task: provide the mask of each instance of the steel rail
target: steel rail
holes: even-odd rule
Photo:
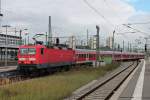
[[[84,92],[86,93],[82,92],[82,91],[77,94],[71,96],[71,97],[64,99],[67,100],[95,100],[92,98],[91,99],[87,97],[91,97],[90,95],[92,95],[92,93],[97,94],[99,94],[94,92],[97,91],[99,89],[100,89],[102,90],[99,92],[105,91],[104,87],[106,86],[104,85],[112,82],[110,81],[115,82],[115,78],[116,78],[120,75],[122,74],[126,76],[123,76],[123,79],[119,80],[118,84],[116,81],[116,83],[117,85],[110,91],[109,92],[105,98],[103,97],[99,97],[102,98],[97,100],[107,100],[113,95],[114,91],[116,91],[120,86],[128,77],[134,70],[137,66],[139,64],[136,62],[134,62],[127,67],[122,69],[111,76],[105,80],[101,82],[97,83],[97,85],[90,87],[88,91],[88,89]],[[96,95],[99,96],[101,95]],[[100,88],[104,88],[102,89]]]
[[[105,98],[101,98],[101,100],[107,100],[113,95],[114,91],[116,91],[128,76],[133,72],[137,65],[135,67],[133,62],[133,64],[124,69],[117,73],[113,76],[111,77],[107,80],[98,86],[88,92],[80,97],[76,98],[76,100],[87,100],[88,99],[89,100],[88,97],[89,96],[96,91],[101,88],[104,88],[102,87],[106,85],[104,84],[110,83],[110,85],[112,81],[113,83],[113,80],[124,72],[130,68],[131,68],[131,72],[130,70],[129,73],[122,79],[124,80],[120,80],[122,81],[117,83],[116,81],[117,86],[116,87],[115,86],[113,90],[112,88],[112,91],[108,94],[107,95]],[[133,70],[132,68],[133,66]],[[92,100],[91,98],[90,100]]]

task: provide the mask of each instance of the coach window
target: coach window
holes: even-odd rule
[[[79,58],[82,58],[82,56],[83,55],[79,54]]]
[[[87,54],[84,54],[84,58],[87,58]]]
[[[88,54],[84,55],[87,57],[85,58],[88,58]]]
[[[82,58],[84,58],[84,54],[82,54]]]
[[[44,52],[44,48],[41,48],[41,53],[43,56]]]
[[[89,54],[89,58],[92,58],[92,56],[93,55]]]
[[[82,54],[82,58],[84,58],[84,54]]]
[[[86,58],[86,54],[83,54],[83,58]]]

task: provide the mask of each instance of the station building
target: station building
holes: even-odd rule
[[[6,42],[6,35],[4,34],[0,34],[0,59],[2,62],[5,58],[6,49],[7,47],[7,57],[8,61],[10,59],[12,59],[10,60],[15,59],[16,55],[17,55],[18,47],[20,43],[21,39],[21,37],[12,35],[7,35],[7,45]]]

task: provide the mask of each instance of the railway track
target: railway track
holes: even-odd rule
[[[53,73],[41,72],[35,72],[27,74],[25,74],[25,75],[21,73],[17,70],[10,70],[12,71],[8,71],[0,72],[0,86],[10,84],[21,81],[29,80],[30,79],[42,77],[53,74],[54,72]]]
[[[44,73],[40,74],[42,73],[34,73],[30,74],[32,73],[28,74],[25,74],[25,75],[21,73],[17,70],[14,70],[10,71],[0,72],[0,86],[10,84],[21,81],[23,81],[31,79],[40,77],[48,75],[47,73],[43,74]]]
[[[26,78],[25,77],[20,75],[21,76],[17,75],[19,76],[14,76],[10,77],[0,78],[0,84],[1,86],[4,85],[10,84],[21,81],[26,80],[28,79]]]
[[[138,65],[137,62],[135,62],[133,63],[127,67],[125,68],[121,68],[123,69],[119,71],[114,73],[107,78],[101,81],[96,82],[96,83],[89,87],[84,89],[78,93],[77,94],[73,94],[73,95],[66,99],[64,100],[109,100],[109,99],[120,86],[128,77],[134,70],[137,66]]]
[[[0,86],[10,84],[21,81],[29,79],[30,78],[24,75],[22,75],[16,70],[12,70],[14,71],[10,71],[2,72],[0,74]]]
[[[23,81],[35,78],[41,77],[47,75],[45,74],[40,75],[38,74],[33,74],[23,75],[17,71],[7,71],[9,72],[0,73],[0,86],[10,84],[17,82]]]

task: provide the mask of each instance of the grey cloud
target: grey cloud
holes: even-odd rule
[[[85,35],[87,27],[89,29],[91,34],[95,34],[95,25],[97,24],[101,26],[101,33],[103,37],[105,37],[112,34],[112,31],[115,29],[112,26],[97,14],[84,3],[83,0],[7,0],[3,1],[3,7],[2,5],[4,16],[2,24],[10,24],[16,26],[20,26],[19,25],[27,27],[30,29],[31,33],[44,32],[48,31],[47,30],[48,24],[48,16],[51,15],[52,17],[52,23],[54,35],[70,35],[73,33],[77,35],[81,34]],[[105,3],[104,4],[103,0],[88,0],[89,4],[90,3],[108,19],[114,26],[120,24],[129,22],[132,17],[138,13],[132,6],[124,2],[124,0],[106,0],[109,2]],[[138,19],[143,20],[143,17]],[[148,15],[143,15],[146,16]],[[121,31],[123,30],[118,30]]]

